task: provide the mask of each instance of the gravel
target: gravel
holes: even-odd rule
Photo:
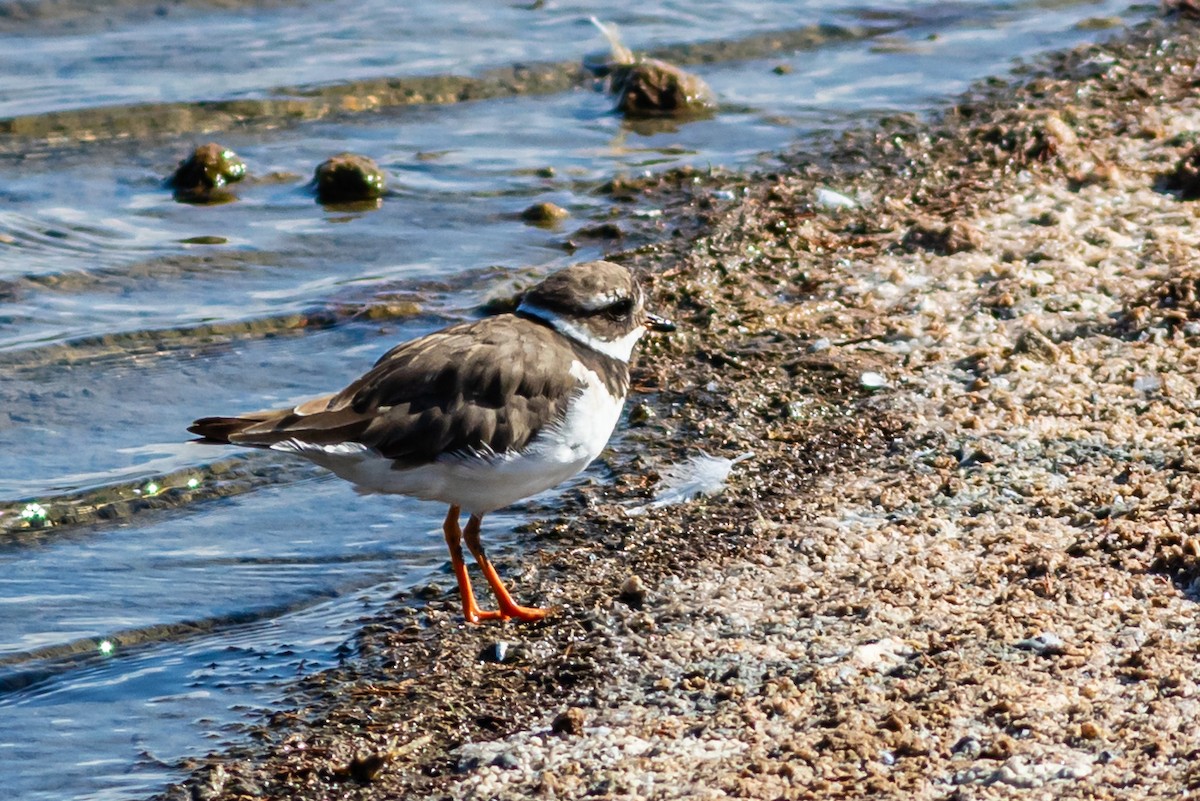
[[[545,626],[462,628],[452,594],[407,600],[363,631],[359,660],[298,687],[293,710],[265,721],[256,744],[214,756],[169,798],[823,798],[1177,798],[1200,789],[1200,623],[1200,460],[1197,419],[1200,354],[1200,207],[1163,185],[1200,130],[1196,76],[1200,37],[1188,21],[1159,21],[1115,41],[1049,57],[1005,85],[992,81],[930,123],[896,119],[842,139],[823,153],[793,154],[776,174],[750,176],[671,174],[625,190],[665,212],[647,223],[681,231],[667,243],[619,256],[649,271],[655,301],[680,322],[680,333],[646,351],[636,381],[647,410],[605,457],[615,478],[583,489],[528,530],[524,559],[504,566],[523,596],[561,608]],[[729,460],[744,454],[718,494],[655,508],[658,479],[698,451]],[[812,202],[826,186],[870,206]],[[480,657],[499,642],[508,643],[501,662]],[[714,185],[738,200],[713,205]]]

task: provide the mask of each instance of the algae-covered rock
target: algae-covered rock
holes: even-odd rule
[[[621,42],[613,26],[605,25],[593,17],[591,21],[599,28],[609,42],[610,52],[605,59],[585,59],[585,67],[599,77],[605,78],[608,91],[617,97],[616,109],[630,118],[666,116],[682,117],[707,115],[715,111],[717,105],[714,93],[701,78],[663,61],[635,54]]]
[[[327,159],[316,168],[313,183],[318,200],[322,203],[346,203],[378,199],[386,192],[386,176],[376,162],[368,157],[351,153],[342,153]]]
[[[240,180],[246,176],[246,166],[234,151],[213,141],[196,147],[190,155],[180,163],[167,183],[173,189],[177,200],[190,203],[204,203],[223,202],[233,199],[225,188],[229,184]]]
[[[530,224],[542,226],[552,226],[570,216],[567,210],[551,202],[539,202],[528,207],[521,214],[521,218]]]

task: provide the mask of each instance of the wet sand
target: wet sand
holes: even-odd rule
[[[573,491],[561,512],[529,523],[522,557],[499,566],[521,600],[560,607],[544,626],[462,625],[450,581],[405,598],[360,631],[358,656],[299,685],[291,708],[254,726],[243,749],[212,756],[166,798],[825,798],[1001,798],[1026,790],[1052,798],[1165,797],[1200,787],[1196,603],[1200,566],[1197,521],[1198,206],[1162,189],[1200,130],[1194,82],[1200,39],[1190,22],[1162,21],[1107,45],[1084,47],[980,88],[933,123],[897,118],[830,144],[826,152],[791,155],[779,173],[749,176],[677,172],[622,191],[662,207],[663,244],[615,256],[649,273],[654,304],[681,324],[679,333],[644,348],[635,377],[635,421],[604,456],[613,480]],[[664,469],[699,451],[729,457],[752,451],[717,497],[629,514],[651,498]]]

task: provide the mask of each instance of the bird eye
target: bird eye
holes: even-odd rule
[[[615,318],[627,317],[632,311],[634,306],[633,299],[625,298],[607,306],[604,310],[606,315]]]

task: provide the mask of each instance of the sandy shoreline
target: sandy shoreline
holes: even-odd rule
[[[360,658],[302,683],[292,712],[275,714],[239,752],[215,755],[165,798],[821,798],[825,797],[990,798],[1031,791],[1038,797],[1173,797],[1200,788],[1200,625],[1195,618],[1200,565],[1200,492],[1196,413],[1200,333],[1200,206],[1163,191],[1165,178],[1200,136],[1199,37],[1192,22],[1165,21],[1111,43],[1061,54],[1013,80],[988,85],[931,125],[900,118],[842,140],[818,160],[793,156],[778,174],[740,177],[673,173],[656,184],[617,190],[659,205],[680,234],[621,258],[652,275],[652,294],[682,331],[644,351],[636,374],[638,420],[605,456],[614,480],[576,492],[562,517],[530,524],[521,560],[500,566],[522,599],[563,608],[546,626],[462,626],[450,588],[397,602],[395,612],[363,628]],[[652,494],[660,469],[698,451],[729,457],[752,451],[717,498],[629,515]],[[856,203],[834,209],[823,187]],[[621,594],[634,574],[647,591]]]

